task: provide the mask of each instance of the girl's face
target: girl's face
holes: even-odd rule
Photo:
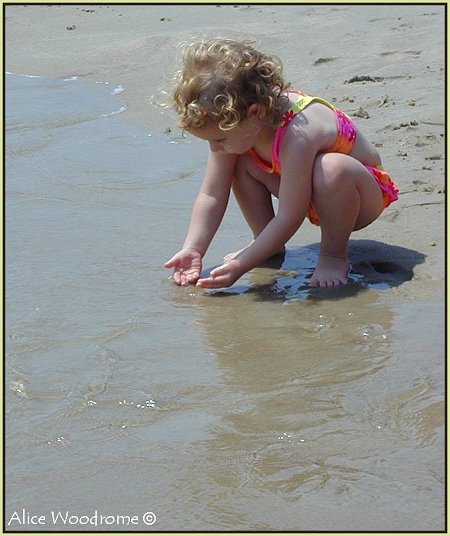
[[[201,139],[208,141],[212,152],[220,152],[230,154],[244,154],[255,145],[261,130],[261,126],[255,118],[251,118],[244,120],[231,130],[222,130],[215,124],[211,124],[198,128],[194,128],[190,130],[193,135]]]

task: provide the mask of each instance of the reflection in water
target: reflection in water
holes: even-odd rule
[[[321,290],[307,288],[307,280],[314,267],[303,278],[292,269],[314,260],[309,249],[278,259],[279,272],[268,282],[269,271],[263,268],[253,271],[244,283],[226,290],[189,294],[189,301],[202,315],[201,326],[205,339],[223,372],[223,416],[213,429],[213,437],[202,442],[207,448],[205,456],[205,478],[220,491],[217,500],[210,500],[209,507],[218,523],[257,530],[332,530],[338,522],[340,530],[379,530],[407,525],[407,518],[389,505],[395,503],[399,509],[410,500],[411,486],[423,497],[426,493],[417,491],[425,482],[436,484],[430,476],[408,479],[404,455],[420,459],[419,445],[430,445],[443,421],[442,404],[429,402],[431,384],[423,379],[411,390],[411,380],[399,362],[392,339],[395,316],[391,308],[382,304],[377,289],[398,285],[412,277],[411,262],[406,268],[394,263],[357,260],[358,275],[354,266],[353,282],[339,289]],[[425,406],[412,435],[408,405],[412,402]],[[419,430],[427,413],[433,414],[433,423],[427,431]],[[320,518],[320,505],[326,503],[335,516]],[[386,514],[381,518],[360,510],[363,505]],[[354,243],[354,248],[366,249],[375,243]],[[223,513],[224,495],[229,509]],[[411,252],[417,262],[424,258]],[[255,520],[255,503],[259,514]]]

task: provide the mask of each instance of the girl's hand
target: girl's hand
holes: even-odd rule
[[[197,282],[197,286],[203,288],[221,288],[230,286],[238,279],[242,276],[243,272],[238,260],[232,259],[226,263],[212,270],[208,278],[199,279]]]
[[[202,255],[198,250],[186,248],[181,250],[163,265],[167,268],[174,268],[173,277],[176,284],[184,286],[191,284],[195,284],[199,278],[202,268]]]

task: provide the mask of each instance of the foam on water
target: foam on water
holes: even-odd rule
[[[35,128],[39,126],[43,128],[66,124],[72,124],[126,111],[126,105],[118,100],[116,96],[124,91],[123,86],[117,86],[112,92],[108,83],[98,83],[94,86],[90,83],[81,81],[76,77],[72,77],[61,80],[48,79],[32,75],[22,75],[11,73],[6,73],[6,97],[5,116],[7,131],[29,127]],[[30,107],[29,91],[33,91],[34,101]]]

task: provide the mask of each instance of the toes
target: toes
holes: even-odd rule
[[[317,287],[322,288],[326,288],[343,285],[347,284],[347,279],[343,278],[332,278],[328,279],[312,279],[309,284],[310,287],[317,288]]]

